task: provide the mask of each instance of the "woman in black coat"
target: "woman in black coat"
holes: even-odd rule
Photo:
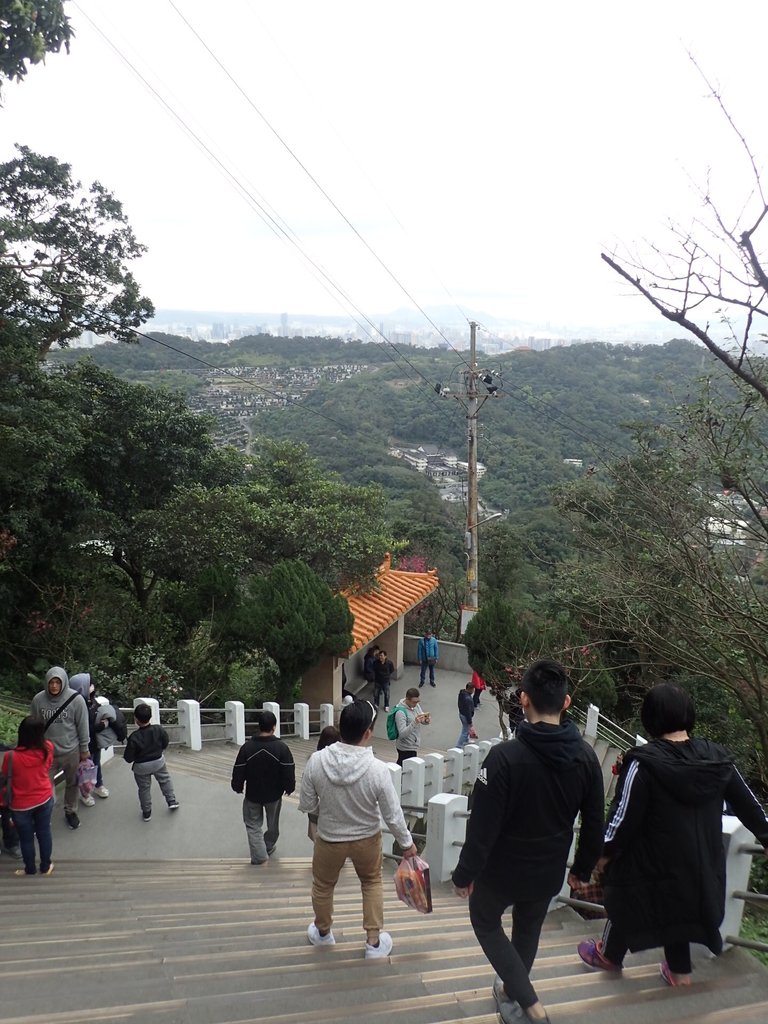
[[[609,812],[603,851],[604,899],[608,920],[602,939],[579,943],[579,956],[591,968],[620,971],[626,953],[664,946],[665,960],[659,965],[663,979],[670,985],[690,985],[691,965],[689,942],[702,943],[715,954],[722,952],[720,929],[725,907],[725,858],[722,840],[722,817],[724,800],[768,852],[768,819],[724,747],[711,741],[689,737],[696,716],[690,696],[682,688],[662,683],[648,691],[641,710],[641,721],[652,742],[630,749],[624,757],[617,791]]]

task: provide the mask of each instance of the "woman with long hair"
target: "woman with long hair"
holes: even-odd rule
[[[18,746],[4,754],[2,765],[2,774],[11,776],[10,808],[18,832],[24,868],[14,872],[18,876],[29,876],[37,874],[35,837],[38,841],[40,858],[39,873],[47,876],[53,873],[51,820],[53,808],[53,789],[49,772],[53,758],[53,745],[45,736],[45,722],[28,715],[18,726]]]

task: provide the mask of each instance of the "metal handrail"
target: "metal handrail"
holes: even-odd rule
[[[724,941],[729,944],[735,946],[754,950],[768,954],[768,943],[764,943],[756,940],[749,940],[727,935]]]

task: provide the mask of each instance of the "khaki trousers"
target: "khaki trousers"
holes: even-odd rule
[[[79,791],[77,780],[77,772],[80,762],[80,748],[78,748],[65,754],[55,752],[49,774],[53,785],[54,776],[59,770],[63,770],[65,783],[64,802],[64,812],[72,812],[77,811]]]
[[[339,842],[327,842],[318,835],[315,840],[312,866],[313,870],[312,900],[316,926],[321,933],[325,933],[331,929],[333,918],[333,899],[335,886],[342,868],[349,857],[361,884],[363,907],[363,926],[367,933],[367,941],[374,946],[379,940],[379,933],[383,926],[383,900],[381,832],[363,839]]]

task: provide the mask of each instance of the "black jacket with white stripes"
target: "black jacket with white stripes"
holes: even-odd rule
[[[658,739],[625,753],[617,792],[608,814],[604,851],[609,860],[604,883],[605,906],[611,923],[633,952],[678,942],[699,942],[718,954],[722,946],[719,927],[724,915],[725,889],[725,860],[722,839],[723,801],[764,846],[768,845],[768,819],[723,746],[708,740],[694,738],[680,742]]]

